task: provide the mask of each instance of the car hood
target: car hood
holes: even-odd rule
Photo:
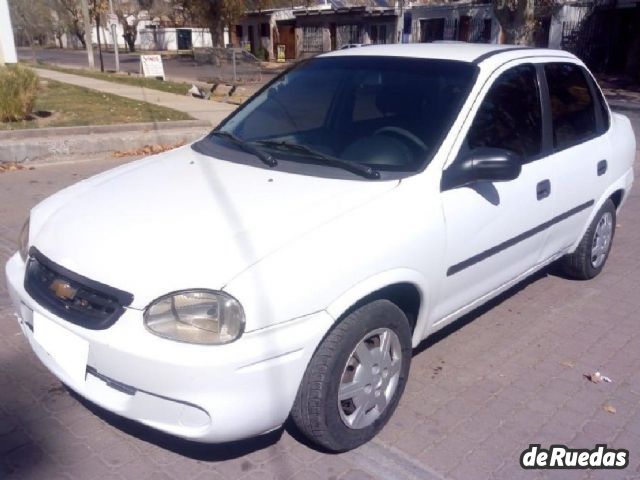
[[[79,183],[45,200],[32,211],[31,242],[47,257],[70,270],[94,280],[133,293],[132,308],[143,308],[156,298],[169,292],[192,288],[222,289],[234,276],[287,243],[335,217],[368,201],[397,185],[398,181],[382,182],[323,178],[283,172],[224,161],[200,154],[187,147],[179,149],[126,165]]]

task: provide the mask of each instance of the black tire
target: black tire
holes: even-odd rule
[[[574,252],[563,257],[559,263],[562,271],[567,277],[580,280],[586,280],[591,279],[598,275],[602,270],[605,264],[609,254],[615,233],[616,219],[616,207],[610,198],[603,205],[595,216],[577,248]],[[597,236],[596,234],[598,226],[608,215],[611,220],[611,233],[604,252],[601,261],[594,263],[592,256],[592,249]]]
[[[291,417],[299,431],[311,442],[329,451],[340,452],[353,449],[372,439],[384,426],[393,413],[403,392],[408,376],[412,353],[411,342],[411,330],[406,316],[396,305],[387,300],[376,300],[353,311],[335,326],[322,341],[311,360],[304,375],[291,412]],[[381,352],[373,343],[363,342],[368,335],[375,335],[367,341],[371,342],[377,338],[381,342],[384,334],[389,340],[394,338],[388,331],[393,332],[399,342],[393,341],[396,346],[395,352],[401,351],[401,356],[388,355],[400,360],[399,364],[394,363],[394,382],[385,377],[385,382],[392,382],[395,386],[384,408],[372,407],[365,415],[370,419],[380,415],[367,426],[359,428],[349,427],[343,417],[350,408],[354,409],[352,416],[357,417],[355,403],[338,402],[338,391],[344,376],[361,369],[367,376],[370,370],[365,364],[355,360],[355,348],[361,344],[372,345],[370,352]],[[379,387],[372,394],[371,383],[367,394],[369,399],[380,397],[380,391],[387,388],[381,373],[375,377]],[[347,369],[347,362],[355,362],[357,367],[350,365]],[[362,406],[364,412],[369,408]],[[376,332],[383,332],[376,337]]]

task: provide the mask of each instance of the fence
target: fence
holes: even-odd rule
[[[587,63],[590,68],[599,71],[605,70],[608,62],[608,53],[610,48],[609,41],[609,30],[598,14],[598,11],[594,11],[577,21],[566,21],[562,23],[561,48],[573,53]]]
[[[211,83],[223,82],[236,84],[243,83],[253,83],[262,81],[261,62],[254,55],[242,48],[203,48],[201,49],[194,49],[194,59],[203,73],[207,75],[201,79]]]

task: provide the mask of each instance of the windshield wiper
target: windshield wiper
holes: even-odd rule
[[[377,170],[365,165],[348,161],[323,153],[304,145],[292,143],[286,141],[264,140],[255,142],[263,145],[277,148],[281,148],[306,154],[311,157],[318,159],[329,165],[341,168],[364,177],[372,179],[380,179],[380,174]]]
[[[209,135],[221,137],[238,146],[245,151],[257,157],[267,165],[270,167],[275,167],[278,163],[276,159],[267,153],[264,152],[238,137],[232,133],[224,131],[213,131]]]

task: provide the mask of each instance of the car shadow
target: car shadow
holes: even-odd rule
[[[561,276],[556,266],[553,264],[542,269],[523,280],[497,296],[491,300],[485,303],[429,336],[416,347],[413,352],[414,357],[418,355],[426,350],[490,311],[537,281],[548,276]]]
[[[152,444],[182,456],[197,460],[209,462],[216,462],[235,459],[256,451],[270,447],[279,441],[285,429],[280,428],[269,433],[245,440],[215,444],[200,443],[173,436],[113,413],[93,403],[67,388],[70,395],[95,415],[111,426],[141,441]]]

